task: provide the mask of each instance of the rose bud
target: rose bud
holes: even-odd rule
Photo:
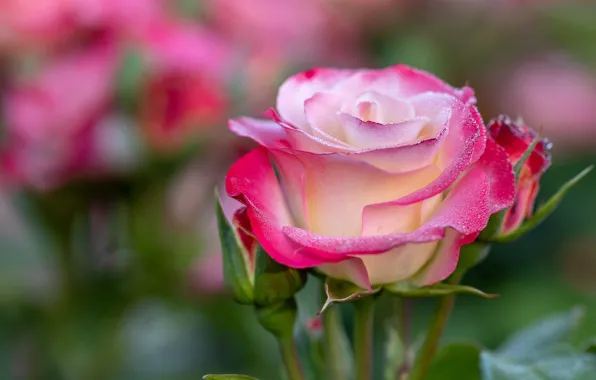
[[[276,110],[267,111],[268,120],[241,117],[230,121],[231,131],[255,140],[260,146],[237,161],[226,175],[226,192],[245,205],[247,218],[253,234],[266,253],[277,262],[293,268],[314,268],[332,278],[349,281],[363,288],[401,282],[422,286],[440,282],[456,269],[461,246],[473,241],[486,226],[490,215],[512,205],[515,193],[513,169],[506,152],[487,136],[486,129],[475,106],[471,88],[456,89],[427,73],[401,65],[379,70],[351,70],[315,69],[292,76],[280,86]]]
[[[225,281],[232,289],[237,302],[254,306],[259,323],[270,332],[279,337],[284,337],[292,332],[297,316],[297,306],[294,297],[295,293],[302,289],[306,281],[306,272],[287,267],[271,259],[261,248],[255,238],[248,219],[248,209],[224,194],[219,194],[216,206],[223,257],[224,277]]]
[[[305,273],[284,266],[272,260],[263,252],[255,238],[249,222],[246,207],[224,194],[219,194],[216,206],[219,232],[222,245],[224,276],[225,281],[232,289],[236,299],[240,303],[255,305],[259,307],[267,307],[283,303],[293,298],[294,294],[302,288],[305,282]]]
[[[535,147],[528,157],[519,173],[515,200],[512,206],[508,209],[502,222],[500,233],[507,234],[517,229],[525,219],[532,216],[536,197],[539,189],[539,182],[542,175],[551,164],[551,156],[550,152],[551,144],[546,138],[540,138]],[[490,136],[507,152],[510,162],[515,166],[529,148],[536,137],[536,132],[522,123],[513,122],[507,116],[502,116],[490,122],[487,128]]]

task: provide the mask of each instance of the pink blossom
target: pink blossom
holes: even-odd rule
[[[269,121],[244,117],[231,120],[229,126],[237,134],[251,138],[261,146],[237,161],[229,171],[226,180],[226,193],[246,206],[235,214],[247,216],[239,222],[243,231],[250,232],[274,260],[294,268],[314,267],[329,276],[353,282],[362,287],[405,281],[425,286],[443,280],[455,270],[461,245],[472,242],[485,227],[491,214],[512,205],[515,193],[512,166],[505,151],[487,136],[484,124],[474,105],[475,97],[471,88],[455,88],[427,73],[402,65],[379,70],[314,69],[290,77],[279,89],[276,109],[267,113]]]
[[[226,77],[231,74],[230,69],[232,53],[226,42],[211,32],[197,25],[180,23],[162,19],[149,25],[140,35],[140,47],[147,69],[141,96],[141,122],[149,142],[155,147],[161,149],[174,149],[187,141],[189,137],[207,126],[213,126],[224,121],[228,106]]]
[[[97,164],[93,149],[94,128],[105,114],[111,101],[111,96],[117,60],[117,52],[114,46],[102,44],[86,50],[60,57],[50,62],[32,78],[12,84],[8,90],[3,103],[7,136],[2,152],[4,170],[16,183],[25,183],[42,188],[54,186],[66,177],[85,170]]]

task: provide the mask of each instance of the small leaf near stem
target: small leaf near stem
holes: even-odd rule
[[[374,297],[368,296],[354,302],[355,310],[354,333],[354,348],[356,367],[356,380],[371,380],[373,377],[372,359],[373,355],[373,343]]]

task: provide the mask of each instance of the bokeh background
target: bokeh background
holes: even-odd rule
[[[596,2],[521,0],[4,0],[0,2],[0,379],[133,380],[194,379],[211,372],[247,373],[265,380],[281,378],[274,341],[257,323],[251,309],[234,303],[222,282],[220,251],[213,213],[213,189],[221,182],[230,163],[251,148],[251,144],[230,134],[225,120],[238,115],[259,115],[275,104],[276,88],[287,75],[313,66],[380,67],[403,62],[432,72],[457,87],[469,83],[476,91],[480,110],[486,122],[500,113],[519,116],[554,142],[554,163],[543,179],[539,202],[596,158]],[[596,333],[596,175],[589,175],[542,226],[516,243],[496,247],[488,259],[468,275],[465,282],[502,297],[490,300],[461,296],[444,340],[465,338],[494,348],[512,331],[546,314],[584,304],[588,313],[576,339],[582,342]],[[318,309],[319,285],[313,279],[301,295],[301,324],[308,325]],[[425,325],[432,300],[412,302],[416,330]],[[380,339],[392,301],[382,297],[377,315]],[[377,363],[383,360],[383,345],[378,338]],[[350,325],[350,307],[344,307],[346,324]]]

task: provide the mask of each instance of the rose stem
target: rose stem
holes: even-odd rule
[[[374,297],[368,296],[354,302],[355,309],[354,342],[354,350],[356,366],[356,380],[368,380],[372,379],[373,330],[374,304]]]
[[[427,336],[422,346],[417,354],[409,380],[424,380],[428,372],[442,335],[448,318],[453,308],[455,299],[455,295],[451,294],[440,298],[432,319]],[[450,284],[457,284],[462,280],[463,273],[459,272],[455,272],[446,282]]]
[[[325,310],[322,315],[323,321],[323,332],[326,369],[326,379],[331,380],[343,380],[342,368],[346,364],[342,363],[343,359],[341,343],[342,343],[342,335],[341,314],[337,305],[333,305]]]
[[[410,342],[411,317],[412,301],[407,298],[396,297],[396,314],[398,317],[397,325],[400,338],[402,342],[404,353],[404,361],[400,369],[398,367],[397,380],[402,379],[409,371],[410,363],[408,354]]]
[[[278,337],[278,342],[280,351],[282,358],[286,371],[288,380],[304,380],[304,376],[302,370],[299,359],[299,356],[294,339],[292,334],[285,337]]]

